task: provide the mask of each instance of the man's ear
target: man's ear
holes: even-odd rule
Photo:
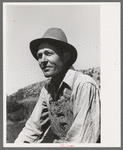
[[[64,63],[68,62],[70,60],[71,54],[70,52],[64,52]]]

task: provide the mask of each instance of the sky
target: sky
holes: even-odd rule
[[[29,44],[33,39],[41,38],[47,29],[53,27],[57,27],[62,29],[65,33],[67,37],[69,43],[73,45],[78,51],[78,56],[77,61],[73,64],[74,68],[79,70],[82,69],[88,69],[88,68],[100,66],[100,6],[98,5],[54,5],[24,5],[16,5],[7,5],[5,9],[5,14],[4,16],[6,28],[5,35],[6,51],[5,55],[6,69],[6,82],[7,88],[6,93],[9,95],[24,87],[29,85],[46,79],[43,75],[39,67],[37,62],[30,53]]]

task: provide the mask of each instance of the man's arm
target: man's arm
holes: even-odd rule
[[[45,101],[45,91],[42,89],[39,99],[30,117],[26,123],[25,127],[23,129],[20,133],[16,140],[15,139],[15,143],[34,143],[41,142],[43,139],[45,135],[48,131],[50,127],[48,112],[47,105]]]
[[[74,113],[74,121],[70,129],[67,134],[66,138],[64,142],[67,143],[75,142],[78,143],[95,143],[98,141],[100,134],[100,103],[99,90],[96,86],[91,83],[85,83],[84,85],[82,84],[79,85],[76,91],[76,93],[74,93],[75,99],[73,111]]]

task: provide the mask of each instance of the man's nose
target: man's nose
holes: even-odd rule
[[[46,55],[44,54],[43,53],[41,60],[41,62],[43,62],[47,61]]]

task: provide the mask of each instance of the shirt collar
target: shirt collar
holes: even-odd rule
[[[76,71],[73,69],[69,69],[66,74],[61,84],[61,86],[64,82],[65,83],[72,89],[74,76]]]
[[[59,87],[60,88],[64,82],[66,84],[72,89],[74,76],[76,71],[75,72],[74,68],[69,69],[66,73],[65,76],[62,81]],[[53,86],[52,79],[46,84],[45,88],[48,90],[49,88]]]

